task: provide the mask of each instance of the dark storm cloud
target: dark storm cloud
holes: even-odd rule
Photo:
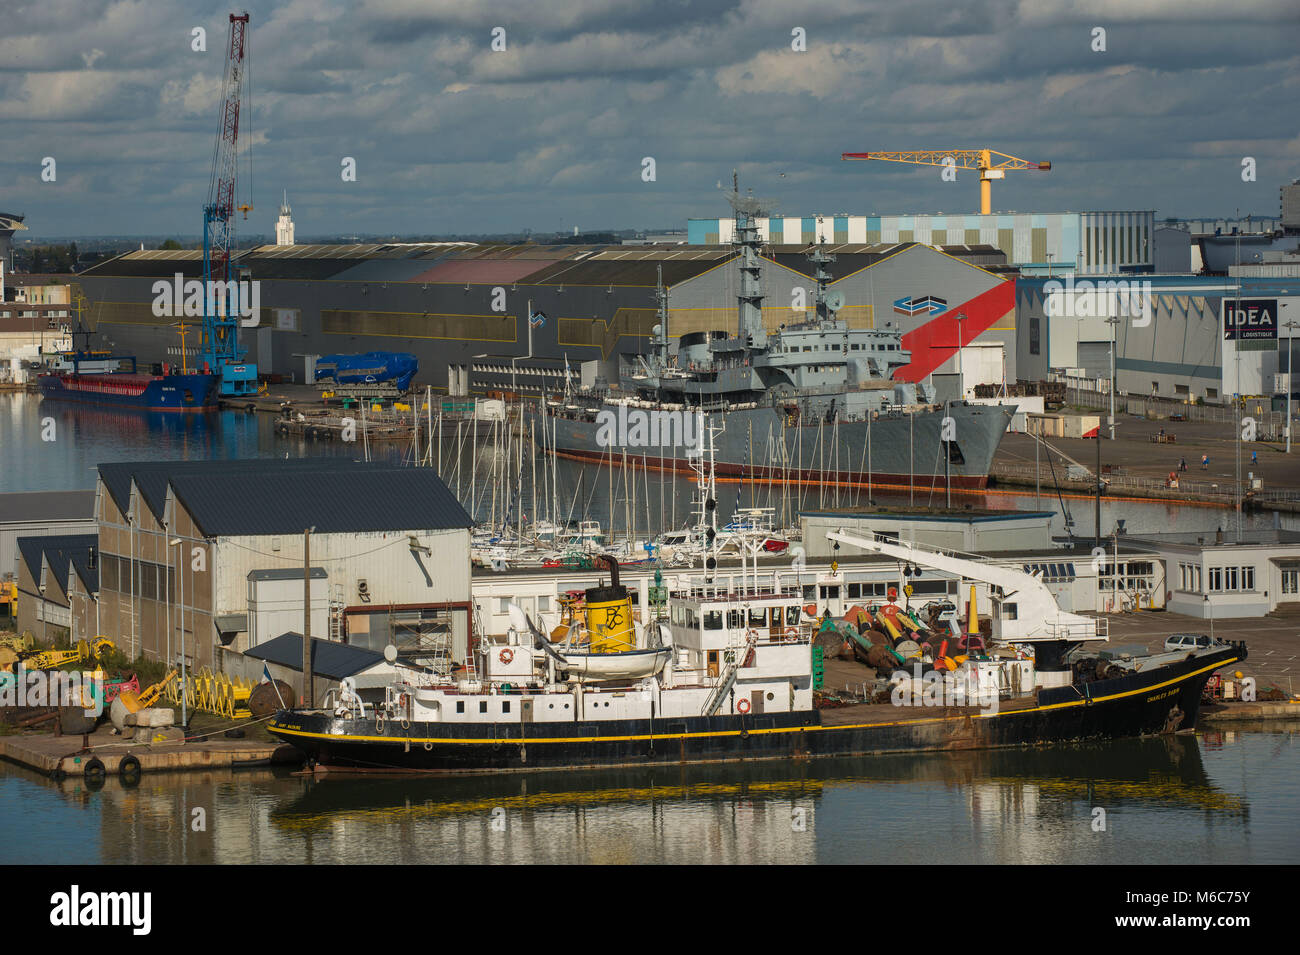
[[[349,232],[422,233],[684,225],[685,218],[725,212],[715,185],[735,168],[784,212],[962,212],[974,209],[978,192],[971,172],[945,184],[933,168],[840,162],[842,151],[986,146],[1055,165],[1051,173],[1013,174],[993,188],[997,208],[1044,211],[1154,207],[1162,214],[1276,213],[1278,184],[1300,174],[1296,113],[1299,19],[1293,1],[1229,5],[1203,0],[1075,3],[1053,0],[881,3],[828,0],[807,7],[784,0],[510,0],[478,4],[457,0],[282,0],[253,8],[250,40],[253,107],[241,129],[253,147],[253,214],[241,230],[271,232],[281,190],[288,188],[300,235]],[[0,156],[0,207],[25,213],[35,233],[199,233],[216,127],[227,19],[203,2],[41,0],[8,5],[0,45],[0,118],[6,122],[6,148]],[[1258,183],[1242,183],[1239,161],[1248,154],[1259,162]],[[38,180],[44,156],[58,160],[58,182]],[[340,180],[340,159],[357,159],[358,182]],[[191,51],[191,30],[207,30],[207,53]],[[493,28],[506,29],[507,52],[490,51]],[[807,31],[807,53],[789,48],[794,27]],[[641,181],[641,160],[656,159],[657,182]],[[1092,29],[1106,28],[1106,52],[1092,50]]]

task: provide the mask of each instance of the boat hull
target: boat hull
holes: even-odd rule
[[[159,412],[200,412],[214,409],[218,403],[219,377],[211,374],[140,375],[119,373],[103,375],[54,373],[40,376],[37,381],[43,398],[47,399]]]
[[[619,653],[586,653],[567,651],[563,653],[570,676],[589,681],[635,680],[657,675],[664,667],[673,653],[668,647]]]
[[[1085,685],[1040,690],[1036,700],[986,713],[976,709],[877,706],[774,714],[741,714],[648,720],[580,721],[569,723],[422,723],[345,719],[317,712],[280,711],[267,728],[272,735],[299,748],[317,769],[368,772],[470,773],[746,760],[850,756],[978,749],[1145,736],[1194,730],[1205,684],[1214,670],[1246,658],[1244,647],[1229,647],[1140,673]]]
[[[709,426],[723,429],[713,437],[713,465],[718,481],[783,485],[861,487],[946,487],[975,490],[986,488],[993,458],[1015,411],[1011,406],[954,405],[947,409],[879,417],[871,422],[845,420],[831,425],[811,423],[795,424],[772,408],[751,408],[707,415]],[[603,446],[611,430],[592,420],[560,414],[548,416],[544,423],[549,448],[561,458],[616,467],[628,467],[693,475],[700,458],[688,456],[686,444],[648,444],[643,447]],[[946,438],[956,450],[945,463]]]

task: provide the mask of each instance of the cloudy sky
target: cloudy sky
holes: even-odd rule
[[[717,184],[733,170],[784,214],[978,211],[978,186],[973,171],[945,183],[936,168],[839,161],[842,151],[982,147],[1053,164],[1052,172],[1012,173],[994,188],[994,209],[1028,211],[1155,209],[1162,215],[1278,214],[1278,185],[1300,175],[1300,10],[1294,0],[1099,0],[915,0],[881,3],[846,0],[492,0],[290,0],[250,4],[251,109],[240,142],[252,145],[252,213],[242,232],[271,232],[282,189],[287,189],[300,235],[684,227],[686,218],[726,212]],[[5,0],[0,35],[0,112],[6,139],[0,154],[0,210],[27,215],[33,234],[200,234],[217,124],[228,20],[202,0]],[[1254,157],[1257,181],[1242,182],[1242,157]],[[356,182],[341,179],[343,157],[356,159]],[[191,50],[194,28],[206,29],[207,52]],[[56,181],[41,182],[43,158],[54,157]],[[642,179],[644,157],[655,159],[655,182]],[[492,50],[494,29],[503,28],[506,50]],[[806,35],[806,51],[791,49],[797,27]]]

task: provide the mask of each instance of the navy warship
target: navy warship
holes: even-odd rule
[[[811,319],[768,333],[762,320],[761,239],[756,220],[762,214],[761,201],[734,186],[728,197],[735,211],[739,272],[737,333],[712,331],[684,334],[674,350],[669,333],[668,293],[659,279],[659,322],[653,327],[649,353],[622,361],[617,388],[578,391],[547,402],[544,413],[547,439],[559,457],[617,467],[628,463],[640,468],[687,473],[700,458],[700,432],[712,433],[714,466],[720,479],[800,485],[887,486],[983,489],[997,448],[1015,407],[934,402],[922,385],[894,378],[910,361],[899,327],[853,328],[836,315],[845,305],[841,291],[828,289],[834,257],[816,244],[809,251],[816,278],[815,305]]]

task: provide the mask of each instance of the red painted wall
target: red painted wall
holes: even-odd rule
[[[927,323],[903,335],[902,346],[911,352],[911,363],[895,374],[897,380],[919,382],[955,355],[958,349],[959,330],[956,315],[960,313],[965,315],[960,327],[961,345],[970,345],[977,337],[1015,309],[1015,281],[1003,281],[969,301],[953,306]]]

